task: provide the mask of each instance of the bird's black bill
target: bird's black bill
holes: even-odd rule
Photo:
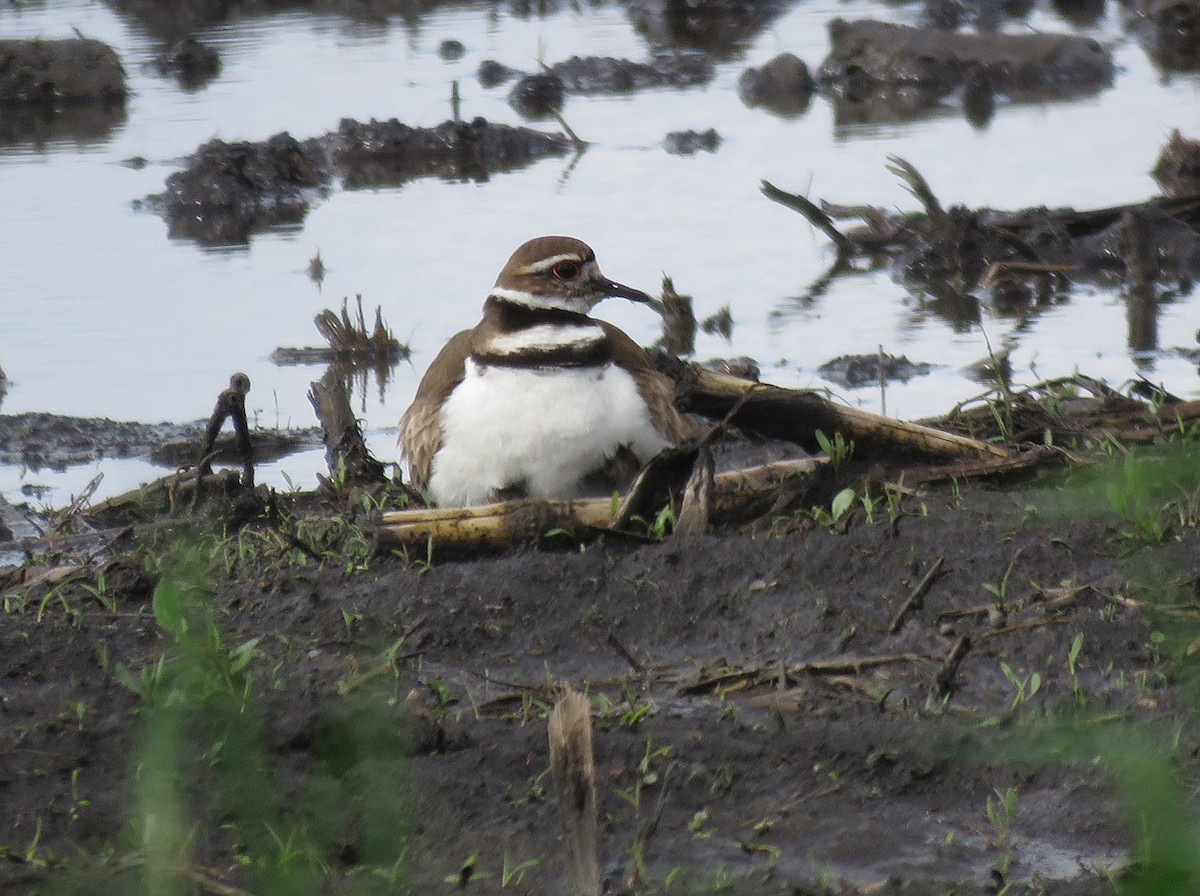
[[[614,281],[608,281],[605,285],[605,292],[607,296],[625,298],[635,302],[653,305],[654,301],[649,295],[641,291]]]

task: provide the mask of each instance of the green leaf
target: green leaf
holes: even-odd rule
[[[1069,669],[1072,675],[1076,674],[1076,669],[1078,658],[1080,654],[1084,639],[1084,632],[1079,632],[1075,637],[1070,648],[1068,656],[1068,661]]]
[[[833,446],[830,440],[819,428],[815,433],[815,437],[819,447],[827,455],[833,455]]]
[[[230,668],[231,673],[236,673],[242,671],[248,664],[253,655],[254,651],[261,639],[261,636],[250,639],[232,650],[232,660]]]
[[[831,505],[831,510],[834,521],[839,520],[850,510],[856,497],[856,491],[852,488],[846,488],[839,492],[834,498]]]
[[[142,683],[136,678],[124,664],[117,664],[114,670],[114,675],[118,682],[135,694],[141,695],[143,691]]]

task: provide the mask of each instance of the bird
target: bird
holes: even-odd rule
[[[656,369],[642,347],[616,326],[588,315],[594,306],[610,296],[651,304],[648,294],[604,277],[590,246],[569,236],[542,236],[521,244],[504,265],[484,303],[480,323],[453,336],[429,366],[400,422],[399,445],[410,483],[440,507],[467,506],[514,498],[568,499],[605,494],[622,487],[657,453],[688,438],[691,424],[674,406],[675,383]]]

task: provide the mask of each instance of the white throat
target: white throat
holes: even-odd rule
[[[491,295],[531,309],[551,309],[567,311],[583,314],[587,314],[596,303],[582,298],[572,298],[561,296],[535,294],[522,290],[508,288],[497,285],[490,290]]]

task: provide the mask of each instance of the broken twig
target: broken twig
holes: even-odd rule
[[[908,598],[898,609],[892,619],[888,629],[889,634],[896,634],[904,623],[910,613],[919,608],[925,596],[933,582],[940,573],[944,563],[944,557],[938,557],[934,562],[918,584],[913,588]]]
[[[839,259],[853,254],[854,247],[851,241],[835,227],[831,218],[810,200],[803,196],[787,192],[763,179],[760,188],[762,193],[770,199],[798,212],[829,237],[837,248]]]
[[[230,376],[229,387],[220,393],[207,426],[198,464],[196,494],[198,498],[204,477],[212,474],[211,463],[215,441],[226,419],[232,418],[237,441],[238,452],[243,464],[242,485],[247,488],[254,488],[254,463],[245,408],[245,396],[250,390],[250,381],[247,375],[239,372]]]

